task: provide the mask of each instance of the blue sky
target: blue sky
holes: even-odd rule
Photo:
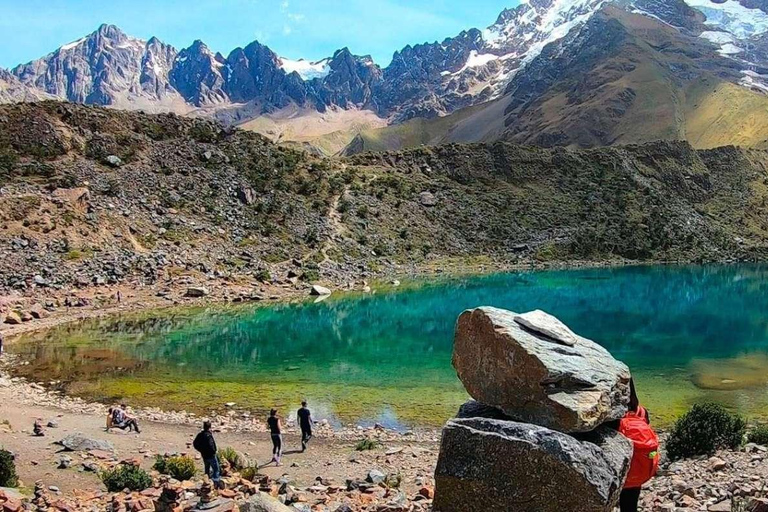
[[[385,65],[391,60],[392,53],[406,45],[443,39],[471,27],[483,28],[492,23],[503,8],[517,5],[517,0],[128,0],[0,0],[0,66],[8,68],[44,55],[64,44],[91,32],[102,23],[116,24],[130,35],[146,39],[154,35],[178,48],[186,47],[195,39],[202,39],[209,47],[226,55],[231,50],[257,39],[284,57],[318,60],[331,54],[336,49],[347,45],[356,54],[371,54],[378,63]]]

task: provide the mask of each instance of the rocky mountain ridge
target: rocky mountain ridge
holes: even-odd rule
[[[212,52],[201,40],[180,51],[154,37],[145,41],[128,36],[115,26],[103,25],[92,34],[63,46],[43,58],[18,66],[0,78],[6,84],[13,75],[15,92],[0,95],[0,101],[26,101],[44,94],[74,102],[156,112],[203,113],[234,125],[290,106],[322,112],[328,109],[366,109],[395,123],[414,118],[433,118],[507,95],[526,82],[532,65],[549,44],[562,46],[608,5],[636,13],[698,39],[735,65],[735,73],[727,79],[755,91],[768,91],[768,16],[765,5],[744,0],[716,2],[709,0],[612,0],[530,0],[503,12],[486,30],[470,29],[441,42],[410,45],[395,53],[391,63],[383,69],[368,56],[357,56],[345,48],[318,62],[285,59],[257,40],[226,55]]]

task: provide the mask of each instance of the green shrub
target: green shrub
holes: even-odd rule
[[[0,174],[4,174],[9,175],[15,166],[18,161],[18,157],[14,151],[9,147],[0,146]]]
[[[231,447],[226,447],[218,451],[219,460],[226,460],[230,466],[233,470],[238,471],[247,467],[248,463],[244,456]]]
[[[320,280],[320,275],[318,269],[309,267],[311,268],[305,268],[300,277],[301,280],[305,282],[314,282]]]
[[[747,441],[751,443],[760,444],[758,445],[768,446],[768,425],[757,425],[751,429],[747,435]]]
[[[384,482],[388,488],[400,488],[402,481],[402,475],[399,473],[390,473],[386,475]]]
[[[255,465],[249,465],[245,467],[240,470],[240,476],[244,479],[253,482],[259,477],[258,466],[254,464]]]
[[[376,449],[380,446],[379,442],[370,438],[366,438],[357,443],[355,449],[358,451],[368,451]]]
[[[119,465],[101,473],[101,479],[109,492],[118,492],[127,489],[134,491],[140,491],[152,486],[152,480],[149,474],[139,467],[131,465]]]
[[[13,454],[9,451],[0,449],[0,487],[15,487],[18,485],[18,481]]]
[[[189,480],[196,474],[196,468],[194,460],[190,457],[186,456],[162,456],[158,455],[153,466],[155,470],[162,474],[169,475],[178,480]]]
[[[254,276],[256,280],[263,282],[269,282],[273,279],[272,278],[270,271],[267,269],[261,269],[256,272]]]
[[[710,454],[721,448],[737,448],[743,440],[746,427],[744,420],[740,416],[732,414],[720,405],[711,403],[695,405],[675,423],[668,440],[666,447],[669,458],[673,460],[700,455]]]

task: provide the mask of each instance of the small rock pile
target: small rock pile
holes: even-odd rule
[[[628,368],[596,343],[575,334],[557,319],[539,310],[521,315],[488,306],[464,312],[458,319],[454,347],[453,364],[463,385],[474,399],[461,407],[457,416],[445,425],[435,474],[436,486],[434,508],[436,512],[477,512],[491,510],[609,512],[614,508],[628,471],[632,453],[632,444],[606,423],[620,419],[628,410],[630,374]]]

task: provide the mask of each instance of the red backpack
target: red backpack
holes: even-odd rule
[[[659,449],[659,438],[649,424],[647,411],[639,405],[637,411],[629,411],[620,421],[619,431],[633,443],[634,450],[629,472],[623,488],[629,489],[639,488],[657,473],[660,458]]]

